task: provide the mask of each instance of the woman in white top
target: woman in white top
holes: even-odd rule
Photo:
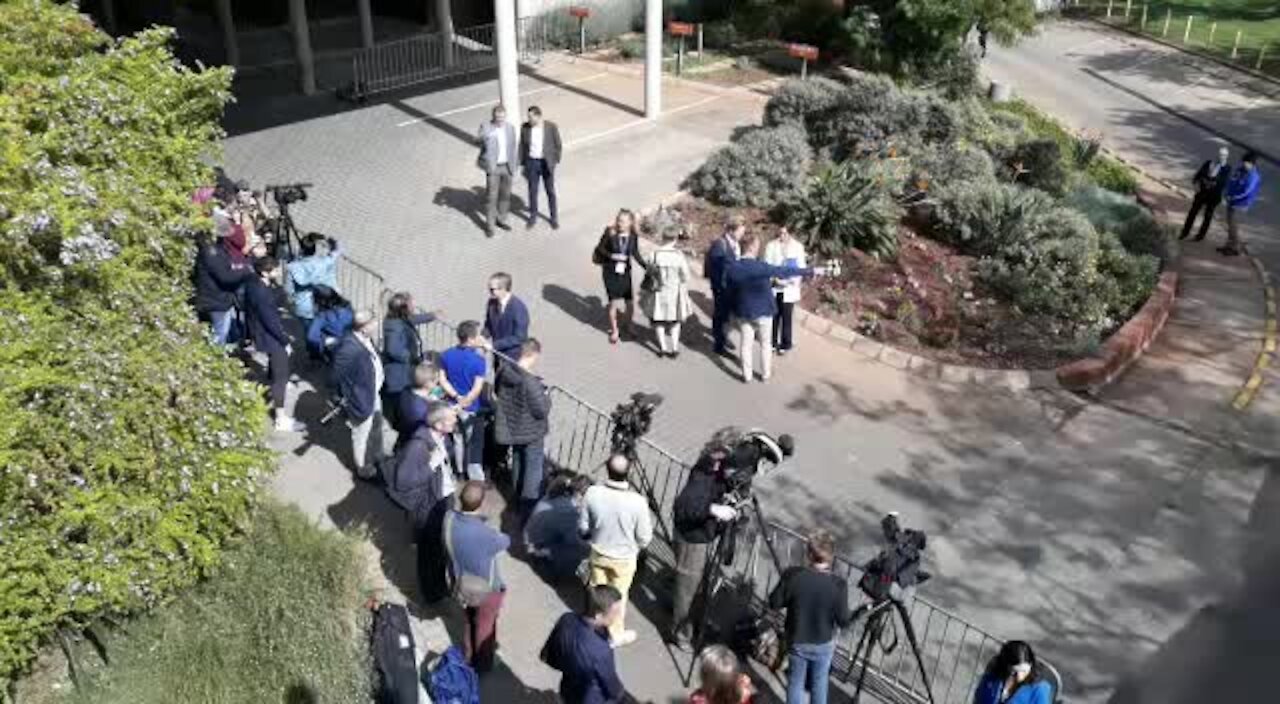
[[[688,292],[688,286],[691,276],[686,256],[677,248],[678,234],[674,229],[663,234],[662,241],[649,257],[648,264],[655,290],[643,292],[642,306],[655,328],[659,346],[659,355],[674,358],[678,356],[681,323],[692,314],[692,306]]]
[[[773,322],[773,347],[778,355],[783,355],[792,348],[792,317],[794,306],[801,298],[801,278],[795,278],[775,280],[776,310]],[[777,266],[808,267],[804,245],[792,235],[787,227],[782,227],[777,237],[767,245],[764,258],[766,263]]]

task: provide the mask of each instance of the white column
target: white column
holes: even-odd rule
[[[365,48],[370,48],[374,46],[374,42],[373,19],[371,9],[371,0],[357,0],[357,6],[361,32],[362,46]]]
[[[444,58],[446,67],[452,67],[454,63],[454,29],[451,8],[451,0],[435,0],[437,29],[444,51]]]
[[[662,0],[646,0],[645,21],[645,117],[651,119],[655,119],[661,114],[662,45],[663,36],[662,17]]]
[[[516,21],[514,0],[495,0],[495,48],[497,55],[501,103],[506,108],[508,119],[518,124],[521,120],[518,83],[518,49],[516,41]]]
[[[306,95],[315,94],[316,88],[314,61],[309,33],[309,26],[306,11],[306,0],[289,0],[289,7],[290,23],[297,61],[299,68],[301,90]]]
[[[217,0],[215,8],[218,20],[222,30],[227,65],[238,67],[240,63],[240,59],[238,47],[238,40],[232,11],[231,0]]]

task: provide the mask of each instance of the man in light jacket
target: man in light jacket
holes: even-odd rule
[[[486,174],[487,202],[487,235],[493,238],[495,225],[504,230],[510,230],[508,219],[512,179],[518,162],[517,136],[513,126],[506,121],[506,111],[504,107],[498,106],[493,109],[491,121],[482,125],[478,130],[477,140],[481,147],[477,165]]]
[[[784,279],[775,279],[773,289],[775,294],[776,310],[773,320],[772,345],[775,352],[780,356],[784,355],[793,347],[792,324],[794,307],[801,300],[801,277],[792,277]],[[765,262],[771,265],[804,268],[808,265],[804,245],[792,235],[786,226],[780,229],[778,236],[767,245],[765,252]]]
[[[532,372],[541,354],[541,346],[537,338],[528,338],[521,347],[517,365],[505,364],[499,369],[496,381],[496,396],[495,439],[499,444],[511,447],[514,460],[514,489],[518,494],[519,511],[522,518],[527,517],[541,496],[544,470],[544,441],[549,429],[550,398],[543,381]]]
[[[609,628],[613,648],[621,647],[636,641],[637,632],[625,629],[625,616],[628,593],[637,568],[640,553],[653,539],[652,520],[647,500],[628,484],[629,460],[624,455],[614,454],[606,462],[608,480],[589,488],[584,496],[579,528],[591,545],[589,582],[592,586],[607,585],[616,588],[622,597],[624,607]]]
[[[308,234],[301,242],[301,256],[287,265],[284,285],[285,291],[292,305],[294,316],[301,323],[304,330],[308,330],[317,313],[313,293],[316,286],[337,290],[337,269],[338,247],[336,240],[314,232]]]
[[[557,123],[543,119],[540,107],[534,106],[527,111],[528,119],[522,126],[519,149],[520,157],[519,161],[528,183],[528,212],[527,225],[531,230],[536,224],[538,209],[538,193],[540,180],[545,186],[552,229],[559,229],[557,199],[554,174],[561,160],[562,145]]]

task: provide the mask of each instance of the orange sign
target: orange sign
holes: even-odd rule
[[[579,6],[571,6],[569,9],[569,14],[574,17],[581,19],[588,18],[591,14],[591,10],[589,7]]]
[[[793,57],[811,61],[817,61],[819,54],[819,49],[813,45],[797,44],[792,43],[788,47],[789,55]]]
[[[690,23],[671,21],[668,25],[668,33],[674,36],[692,36],[695,31],[694,25]]]

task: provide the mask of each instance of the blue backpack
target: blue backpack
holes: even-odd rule
[[[478,677],[473,668],[468,665],[457,646],[450,646],[424,676],[424,683],[433,704],[480,704]]]

